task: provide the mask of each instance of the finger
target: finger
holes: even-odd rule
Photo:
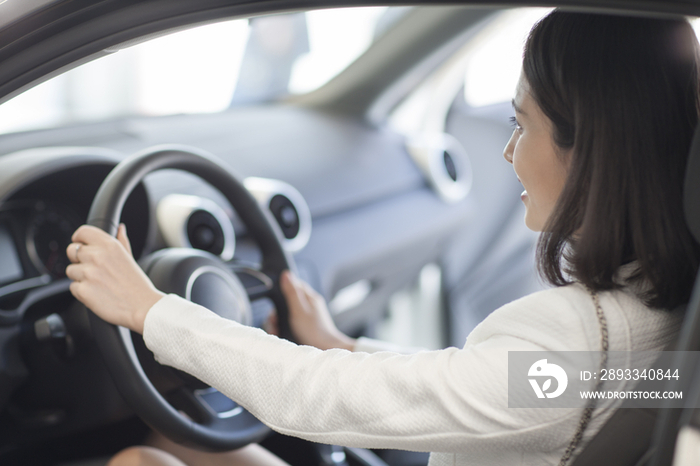
[[[72,263],[77,264],[82,264],[95,263],[96,257],[100,255],[100,247],[91,246],[81,243],[71,243],[67,249],[67,254]]]
[[[67,246],[66,250],[66,254],[69,260],[73,263],[77,263],[79,262],[78,251],[79,247],[82,247],[82,243],[71,243]]]
[[[325,300],[311,285],[295,276],[292,275],[291,278],[298,291],[303,297],[303,301],[314,308],[314,303],[325,302]],[[319,306],[316,303],[315,306]]]
[[[303,291],[305,295],[309,301],[315,300],[321,297],[321,296],[311,285],[304,281],[297,279],[297,284]]]
[[[88,303],[90,297],[89,294],[89,286],[86,286],[86,284],[78,281],[73,281],[69,286],[69,290],[73,296],[84,304],[89,308],[91,307]]]
[[[66,276],[70,279],[76,281],[82,281],[85,276],[84,269],[85,265],[77,263],[79,264],[71,264],[66,267]]]
[[[109,234],[98,228],[90,225],[82,225],[76,230],[72,236],[72,241],[76,243],[93,244],[101,244],[110,240],[111,238]]]
[[[75,298],[80,300],[83,298],[82,289],[81,283],[77,281],[73,281],[70,285],[69,288],[71,293]]]
[[[302,312],[308,306],[308,302],[301,288],[297,286],[296,281],[292,274],[287,270],[282,273],[281,278],[282,291],[286,299],[291,312]]]
[[[281,289],[285,297],[288,301],[297,299],[295,288],[291,278],[291,274],[287,269],[281,273],[280,279]]]
[[[119,226],[117,234],[117,238],[122,245],[127,251],[132,256],[132,251],[129,239],[128,238],[125,224],[121,223]]]

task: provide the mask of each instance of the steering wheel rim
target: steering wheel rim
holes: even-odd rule
[[[281,246],[281,237],[271,216],[259,207],[258,203],[232,172],[211,155],[198,149],[179,145],[155,146],[129,157],[114,168],[102,183],[91,205],[87,223],[100,228],[115,237],[122,209],[130,193],[149,173],[162,169],[179,169],[198,176],[218,190],[227,198],[249,230],[262,253],[261,271],[272,280],[272,288],[266,295],[273,301],[277,313],[280,336],[291,339],[286,302],[280,290],[279,281],[281,272],[286,269],[294,270],[293,260]],[[221,419],[214,414],[207,415],[205,409],[198,409],[205,416],[201,423],[196,422],[176,410],[156,389],[142,368],[128,329],[110,324],[90,311],[89,317],[93,335],[119,391],[127,402],[147,424],[176,442],[201,449],[216,451],[232,450],[263,439],[270,432],[268,428],[246,411],[238,412],[234,418]]]

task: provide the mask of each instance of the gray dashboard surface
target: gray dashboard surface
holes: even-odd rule
[[[411,283],[425,264],[438,259],[450,235],[468,221],[472,212],[469,200],[456,204],[445,204],[428,186],[421,172],[406,151],[403,137],[387,129],[375,127],[352,118],[291,106],[238,107],[220,114],[185,115],[151,118],[136,118],[0,136],[0,154],[7,154],[32,147],[81,146],[111,150],[123,157],[157,144],[184,144],[206,150],[224,160],[240,178],[252,176],[280,179],[297,188],[308,203],[314,223],[309,244],[296,255],[301,275],[330,300],[337,291],[359,280],[370,280],[373,290],[362,305],[336,317],[341,329],[355,334],[380,319],[393,292]],[[217,191],[190,175],[165,173],[150,175],[146,183],[152,203],[170,193],[194,194],[222,201]]]
[[[405,151],[401,137],[389,131],[374,128],[344,117],[288,106],[263,106],[236,109],[219,114],[183,115],[155,118],[132,118],[109,122],[0,136],[0,155],[32,147],[49,146],[94,146],[113,149],[125,156],[153,145],[167,143],[187,144],[210,152],[228,163],[239,177],[255,176],[279,179],[294,185],[305,198],[314,217],[349,209],[379,199],[423,186],[424,179]]]

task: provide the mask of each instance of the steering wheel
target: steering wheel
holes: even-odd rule
[[[89,316],[93,334],[119,392],[127,402],[146,423],[175,442],[210,451],[228,451],[262,440],[269,432],[269,428],[231,400],[187,374],[157,364],[141,339],[127,329],[109,324],[90,311]],[[254,298],[267,297],[275,304],[281,337],[291,337],[286,303],[279,286],[280,273],[294,266],[293,259],[283,250],[277,225],[227,167],[208,154],[193,148],[181,146],[157,146],[125,159],[112,170],[97,192],[88,215],[88,224],[99,227],[115,237],[124,204],[130,193],[147,174],[160,169],[180,169],[198,176],[220,191],[230,202],[256,242],[262,254],[261,268],[255,272],[267,286],[257,289]],[[217,257],[201,250],[172,248],[158,251],[139,261],[141,266],[161,291],[179,294],[207,307],[225,317],[240,320],[251,300],[236,275]],[[169,389],[167,401],[156,387]]]

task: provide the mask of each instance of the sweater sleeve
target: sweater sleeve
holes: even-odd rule
[[[355,352],[360,352],[373,353],[386,351],[404,354],[413,354],[424,350],[423,348],[413,347],[407,347],[383,341],[365,337],[359,337],[356,341],[353,350]]]
[[[169,294],[153,306],[147,315],[144,328],[144,340],[159,362],[188,372],[232,398],[277,432],[317,442],[361,447],[461,453],[509,446],[527,449],[531,443],[542,449],[542,437],[554,448],[568,439],[578,419],[578,411],[562,409],[507,409],[507,351],[542,351],[542,346],[518,337],[496,334],[477,344],[467,344],[464,349],[451,348],[405,355],[390,352],[364,353],[336,349],[325,351],[292,343],[222,318],[202,307]]]

